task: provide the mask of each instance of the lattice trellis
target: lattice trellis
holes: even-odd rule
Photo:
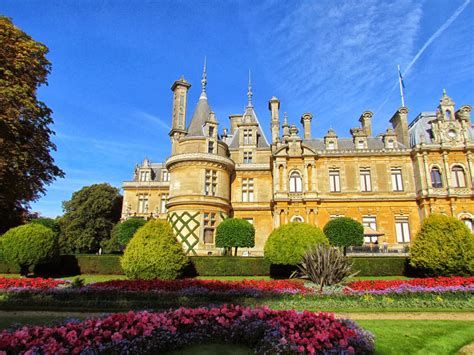
[[[176,235],[181,242],[185,248],[186,254],[193,253],[191,254],[198,255],[194,249],[194,247],[199,243],[199,237],[198,232],[200,224],[199,218],[200,214],[199,212],[192,214],[186,211],[179,214],[176,212],[171,213],[168,217],[168,221],[171,225]]]

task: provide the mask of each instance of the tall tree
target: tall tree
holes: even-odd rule
[[[41,43],[37,42],[20,29],[15,26],[9,18],[0,15],[0,234],[6,230],[21,223],[29,207],[29,202],[37,200],[45,191],[45,185],[51,183],[55,178],[64,176],[63,172],[56,166],[50,152],[57,149],[51,141],[50,136],[55,133],[48,127],[53,123],[52,112],[46,105],[37,98],[37,89],[42,85],[47,83],[47,77],[51,69],[51,64],[47,59],[48,48]]]
[[[110,233],[113,227],[120,219],[122,199],[118,189],[111,186],[109,184],[103,183],[84,187],[80,190],[73,193],[71,200],[63,202],[64,215],[60,220],[60,248],[63,253],[73,252],[76,253],[96,253],[100,247],[101,242],[110,238]]]

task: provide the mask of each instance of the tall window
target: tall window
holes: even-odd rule
[[[431,170],[431,179],[432,187],[435,188],[440,188],[443,186],[442,183],[441,173],[439,168],[437,167],[433,167]]]
[[[297,172],[295,171],[290,174],[290,192],[302,192],[302,180],[301,175]]]
[[[362,218],[362,222],[363,226],[368,227],[374,230],[376,230],[377,227],[376,222],[376,217],[372,216],[365,216]],[[365,243],[375,243],[376,240],[377,242],[377,237],[375,236],[364,236],[364,239]]]
[[[164,182],[168,182],[170,179],[170,175],[169,171],[163,170],[162,175],[162,181]]]
[[[204,243],[207,244],[213,244],[214,242],[215,219],[215,213],[204,213],[203,219],[204,229]]]
[[[150,176],[150,172],[148,171],[141,171],[140,174],[140,181],[149,181]]]
[[[214,196],[216,195],[217,185],[217,172],[213,170],[206,170],[205,173],[205,191],[204,191],[206,196]]]
[[[360,172],[360,183],[361,191],[365,192],[369,192],[372,191],[371,181],[371,177],[370,170],[368,169],[361,169]]]
[[[209,128],[209,135],[211,138],[214,134],[214,128],[215,127],[211,126]]]
[[[410,233],[408,221],[408,218],[398,217],[397,217],[395,221],[396,235],[398,244],[399,243],[405,243],[410,242]]]
[[[329,170],[330,187],[330,191],[333,192],[339,192],[341,191],[340,184],[340,175],[339,170],[335,169],[331,169],[332,170]]]
[[[252,178],[244,178],[242,181],[242,202],[253,202],[254,200],[254,179]]]
[[[138,200],[138,213],[147,213],[148,211],[148,195],[139,195]]]
[[[462,188],[466,187],[466,180],[464,170],[461,166],[454,166],[451,171],[451,178],[453,185],[453,187]]]
[[[208,153],[214,153],[214,143],[213,141],[209,141],[208,144]]]
[[[397,169],[391,169],[391,173],[392,189],[394,191],[403,191],[403,185],[402,174],[402,170],[399,168],[395,168]]]
[[[252,130],[250,129],[244,129],[243,134],[244,142],[243,140],[244,145],[249,145],[253,143],[253,139]]]
[[[166,213],[167,211],[166,205],[168,198],[168,194],[161,194],[160,209],[160,213]]]
[[[251,164],[252,162],[252,152],[246,152],[242,153],[244,154],[244,164]]]

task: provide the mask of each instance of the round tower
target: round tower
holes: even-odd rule
[[[186,133],[175,142],[175,148],[171,156],[166,162],[166,167],[170,174],[170,186],[169,197],[167,205],[169,221],[187,253],[193,255],[216,255],[218,250],[215,246],[215,231],[218,224],[230,214],[231,206],[230,200],[231,178],[234,171],[234,163],[229,157],[229,152],[227,144],[218,138],[218,123],[209,105],[206,90],[207,81],[206,74],[206,65],[204,65],[201,94]]]

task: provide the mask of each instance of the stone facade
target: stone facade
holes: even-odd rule
[[[171,156],[162,164],[151,163],[148,159],[136,167],[133,180],[124,182],[124,201],[122,217],[161,218],[169,220],[188,254],[219,255],[221,251],[214,246],[215,230],[220,221],[230,216],[249,220],[256,228],[256,247],[240,252],[262,255],[265,242],[272,230],[282,224],[294,221],[303,221],[322,227],[332,218],[339,216],[352,217],[382,235],[376,238],[367,234],[366,243],[375,241],[402,246],[410,243],[424,218],[431,213],[443,213],[463,220],[471,229],[474,218],[473,174],[474,131],[470,119],[471,106],[465,105],[455,112],[455,105],[445,91],[436,112],[423,112],[408,125],[408,108],[402,107],[390,118],[391,127],[377,137],[372,136],[372,113],[367,111],[360,116],[361,127],[350,129],[351,137],[342,139],[331,128],[323,138],[311,138],[312,114],[304,113],[301,118],[303,135],[294,124],[290,126],[286,113],[280,126],[279,100],[273,96],[269,102],[271,121],[271,141],[267,140],[253,107],[251,86],[249,81],[248,103],[244,113],[230,116],[230,130],[224,129],[219,133],[217,120],[209,105],[206,91],[207,79],[204,70],[201,95],[190,122],[186,126],[187,92],[191,85],[182,77],[172,85],[173,101],[171,139]]]

